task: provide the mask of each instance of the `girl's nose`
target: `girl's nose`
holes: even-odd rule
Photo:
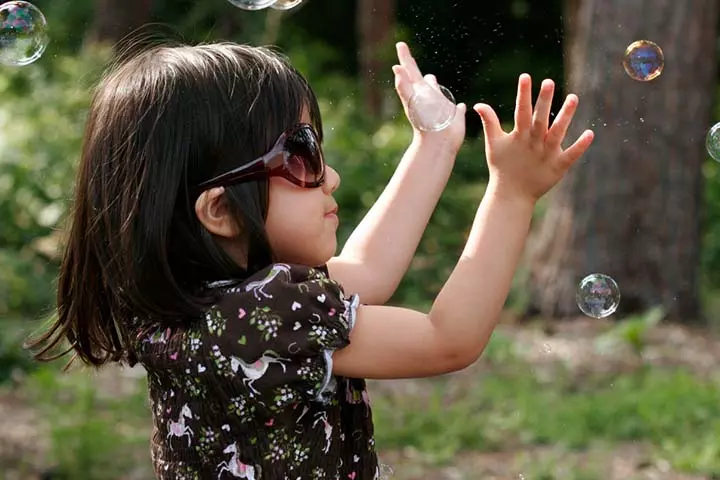
[[[340,177],[337,171],[333,168],[329,166],[326,166],[326,171],[325,173],[326,177],[323,186],[324,193],[331,194],[339,187],[340,183]]]

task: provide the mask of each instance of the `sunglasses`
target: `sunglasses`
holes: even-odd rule
[[[272,177],[281,177],[303,188],[315,188],[321,186],[325,179],[325,164],[320,142],[312,125],[300,123],[285,131],[278,139],[270,151],[264,155],[248,163],[199,184],[197,188],[201,191],[213,188],[257,180]]]

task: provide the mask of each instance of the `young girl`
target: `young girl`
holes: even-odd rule
[[[75,204],[59,280],[57,321],[33,345],[38,359],[49,360],[66,339],[81,361],[98,367],[110,362],[139,363],[147,370],[154,425],[150,447],[157,479],[371,479],[379,477],[370,406],[364,380],[434,376],[463,369],[476,360],[488,342],[506,298],[538,198],[551,188],[591,144],[591,131],[565,150],[560,147],[577,105],[577,97],[570,95],[551,127],[548,123],[554,84],[545,80],[533,112],[530,76],[520,76],[514,130],[505,134],[492,108],[479,103],[475,108],[483,120],[490,180],[460,260],[428,313],[384,305],[402,278],[449,175],[464,135],[464,105],[459,105],[452,125],[439,133],[414,132],[414,138],[385,191],[336,257],[337,206],[332,196],[341,178],[323,159],[321,121],[316,98],[305,80],[284,58],[267,49],[229,44],[154,47],[115,67],[99,85],[90,110],[75,194]],[[420,73],[405,44],[400,43],[395,71],[397,91],[406,109],[414,85],[435,80]]]

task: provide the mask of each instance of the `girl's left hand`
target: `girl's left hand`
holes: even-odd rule
[[[422,75],[413,57],[407,44],[403,42],[396,43],[397,53],[400,65],[396,65],[392,68],[395,75],[395,88],[402,103],[407,117],[410,118],[408,104],[414,92],[419,88],[434,87],[439,93],[438,83],[434,75]],[[466,105],[461,103],[456,106],[455,115],[450,125],[442,130],[434,132],[428,132],[420,130],[413,126],[415,139],[424,142],[432,142],[445,143],[455,154],[463,143],[465,135],[465,123]]]

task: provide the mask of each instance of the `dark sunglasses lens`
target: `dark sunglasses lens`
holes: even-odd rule
[[[306,183],[311,183],[319,181],[323,177],[324,169],[324,165],[321,148],[314,132],[308,128],[301,128],[292,132],[287,136],[284,146],[286,154],[286,166],[292,176]]]

